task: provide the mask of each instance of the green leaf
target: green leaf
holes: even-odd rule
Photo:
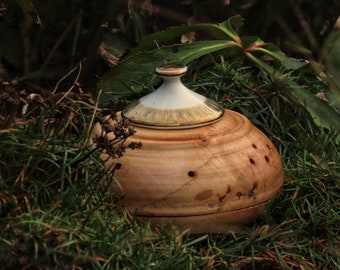
[[[322,49],[323,53],[323,57],[326,63],[325,64],[328,70],[332,75],[337,84],[340,85],[340,30],[338,29],[330,33],[326,40],[325,41]]]
[[[241,39],[237,33],[234,29],[242,26],[244,22],[244,20],[241,16],[237,15],[230,18],[226,21],[222,23],[220,28],[224,33],[241,46],[242,46],[242,42]]]
[[[301,61],[300,59],[297,59],[289,57],[282,52],[278,47],[273,44],[269,43],[265,43],[262,47],[252,49],[254,50],[252,51],[257,51],[262,53],[270,57],[274,60],[278,62],[287,70],[296,70],[301,68],[309,64],[305,61]]]
[[[130,50],[130,54],[133,54],[138,53],[144,51],[149,51],[155,49],[156,49],[162,46],[167,42],[172,41],[177,38],[184,34],[191,32],[207,29],[214,28],[216,28],[216,25],[212,24],[196,24],[194,25],[186,25],[171,27],[163,31],[158,32],[150,35],[141,39],[138,45]]]
[[[171,27],[163,31],[158,32],[150,35],[141,39],[138,45],[130,50],[130,55],[144,51],[149,51],[158,48],[162,46],[167,42],[172,41],[182,35],[190,32],[211,30],[212,31],[217,31],[227,35],[226,37],[228,37],[235,41],[235,39],[240,46],[241,40],[233,28],[233,27],[237,28],[243,25],[243,20],[241,16],[237,15],[230,18],[226,21],[219,24],[215,24],[205,23],[190,25],[186,25]]]
[[[322,65],[314,61],[311,61],[310,64],[314,71],[317,75],[318,77],[327,87],[324,92],[330,106],[334,108],[339,114],[340,112],[340,85],[338,85],[333,76],[329,74],[328,73]]]
[[[304,106],[309,113],[310,113],[312,117],[314,122],[319,126],[325,128],[329,130],[334,130],[337,135],[337,142],[340,142],[340,115],[326,102],[318,98],[310,92],[301,86],[298,85],[291,81],[289,82],[291,89],[291,94],[298,100],[300,104]]]
[[[155,78],[154,71],[157,66],[167,63],[174,63],[186,65],[196,59],[207,54],[231,47],[235,47],[237,45],[232,41],[211,40],[213,41],[204,41],[192,43],[175,45],[164,47],[148,52],[140,53],[133,55],[103,76],[98,85],[99,89],[103,89],[101,104],[111,97],[120,96],[142,91],[144,89],[152,89],[154,80]]]
[[[339,112],[340,112],[340,30],[337,29],[331,32],[325,41],[323,48],[323,55],[327,72],[319,72],[319,77],[329,86],[329,90],[327,94],[329,100],[329,104]]]

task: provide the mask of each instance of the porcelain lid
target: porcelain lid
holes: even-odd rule
[[[189,89],[182,84],[180,77],[188,71],[186,66],[172,64],[168,64],[156,68],[155,73],[164,79],[162,85],[153,92],[141,98],[137,101],[126,107],[122,112],[122,116],[128,119],[133,125],[157,129],[182,129],[202,126],[210,124],[219,120],[224,115],[224,108],[216,102],[197,93]]]

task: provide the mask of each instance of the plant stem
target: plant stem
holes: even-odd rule
[[[245,55],[252,61],[262,69],[269,75],[272,75],[274,73],[274,69],[259,59],[255,57],[255,56],[248,52],[246,52]]]
[[[252,51],[256,51],[261,52],[264,54],[265,54],[278,61],[282,61],[277,55],[277,53],[274,53],[266,49],[259,47],[254,48]]]

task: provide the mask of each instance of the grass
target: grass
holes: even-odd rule
[[[101,149],[94,151],[87,145],[91,122],[97,108],[88,96],[84,97],[76,88],[72,92],[72,97],[63,99],[41,96],[41,100],[31,102],[29,114],[23,115],[2,109],[1,114],[0,144],[0,264],[2,269],[231,269],[340,269],[340,224],[339,156],[339,147],[335,142],[332,132],[321,130],[314,125],[305,110],[293,102],[286,89],[250,68],[245,68],[235,63],[226,65],[221,61],[211,66],[195,70],[195,62],[191,68],[196,75],[183,78],[188,86],[223,103],[225,107],[239,111],[246,115],[271,138],[281,155],[286,179],[282,190],[267,206],[265,215],[252,224],[241,234],[206,235],[196,236],[177,233],[176,228],[163,224],[153,232],[148,225],[136,223],[134,217],[120,207],[120,199],[106,189],[113,177],[105,169],[98,155]],[[317,90],[321,84],[315,79],[308,84]],[[2,104],[10,104],[11,100],[2,95]],[[14,86],[3,85],[4,90]],[[27,99],[27,93],[20,98]]]

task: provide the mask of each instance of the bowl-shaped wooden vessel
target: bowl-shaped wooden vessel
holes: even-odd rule
[[[121,159],[107,161],[108,168],[112,168],[112,163],[116,163],[116,170],[115,175],[123,190],[113,183],[111,188],[116,192],[123,192],[125,206],[130,212],[135,213],[138,219],[157,224],[163,221],[173,223],[183,229],[191,228],[191,233],[221,233],[231,231],[239,231],[263,213],[266,202],[274,196],[280,189],[283,183],[283,175],[281,161],[277,151],[271,141],[244,116],[233,111],[225,110],[222,118],[218,121],[209,125],[186,129],[153,129],[135,126],[136,133],[126,141],[142,142],[142,148],[137,150],[128,150]],[[102,133],[98,124],[94,130],[94,136]]]

